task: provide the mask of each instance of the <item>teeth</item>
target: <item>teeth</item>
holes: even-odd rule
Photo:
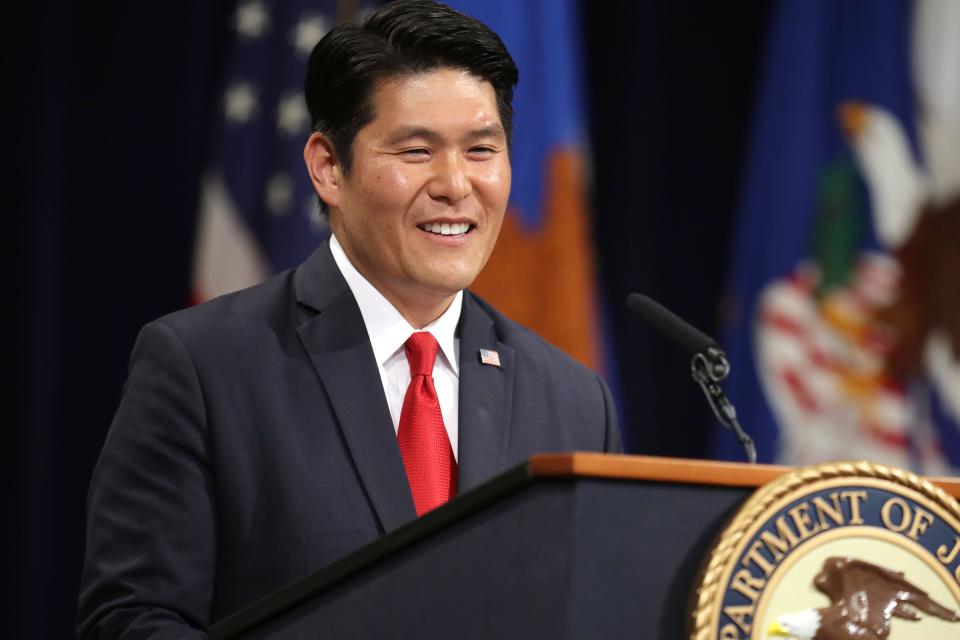
[[[428,224],[420,225],[420,228],[426,231],[446,236],[464,234],[469,230],[470,226],[468,223],[430,223]]]

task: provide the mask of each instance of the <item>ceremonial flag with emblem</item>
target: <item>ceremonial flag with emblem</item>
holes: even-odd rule
[[[727,386],[745,428],[755,436],[762,460],[804,465],[829,460],[866,458],[928,473],[946,473],[960,467],[960,175],[960,3],[943,0],[871,2],[814,0],[780,2],[774,14],[759,86],[734,251],[725,343],[734,369]],[[740,455],[736,441],[727,434],[716,434],[716,454],[735,459]]]
[[[302,89],[307,60],[314,46],[337,20],[338,5],[361,6],[359,2],[344,3],[333,0],[241,0],[231,18],[233,42],[228,58],[216,150],[203,180],[193,270],[193,294],[197,302],[259,282],[282,269],[297,265],[311,253],[328,233],[326,221],[319,213],[316,196],[309,181],[302,157],[303,148],[311,128]]]
[[[589,366],[611,373],[609,365],[602,362],[598,314],[599,308],[591,225],[586,195],[586,123],[579,12],[575,0],[450,0],[447,4],[484,22],[500,35],[520,69],[520,81],[515,94],[515,130],[511,152],[513,177],[509,208],[497,246],[486,268],[471,288],[516,321],[527,326]]]

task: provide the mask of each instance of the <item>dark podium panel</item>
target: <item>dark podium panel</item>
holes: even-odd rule
[[[395,531],[313,575],[225,619],[211,629],[211,638],[335,638],[339,639],[432,638],[682,638],[688,607],[701,562],[728,518],[756,487],[785,472],[787,468],[592,454],[539,455],[431,513]]]

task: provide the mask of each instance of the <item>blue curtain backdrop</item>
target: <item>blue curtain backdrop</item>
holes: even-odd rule
[[[90,475],[117,405],[134,336],[146,321],[187,304],[192,238],[200,174],[206,154],[227,31],[228,3],[73,3],[25,2],[3,43],[14,50],[5,58],[17,72],[17,83],[3,91],[15,110],[4,126],[15,142],[5,155],[12,168],[4,188],[13,193],[13,232],[5,235],[15,256],[13,298],[4,305],[12,319],[6,342],[12,347],[13,420],[3,428],[4,510],[3,576],[13,592],[0,608],[5,638],[70,638],[72,630],[84,538],[85,496]]]
[[[767,3],[619,3],[615,12],[608,3],[583,3],[588,47],[587,75],[593,151],[594,207],[600,273],[619,365],[623,416],[630,423],[624,439],[633,453],[707,458],[709,451],[709,430],[713,419],[689,373],[689,357],[626,310],[623,301],[630,291],[647,294],[706,332],[716,337],[743,143],[749,119],[758,49],[766,23]]]
[[[83,548],[85,496],[89,477],[119,398],[134,337],[143,323],[189,303],[190,263],[201,174],[213,151],[213,124],[222,90],[235,1],[198,3],[27,3],[9,23],[5,43],[13,69],[5,95],[7,146],[8,254],[15,278],[8,306],[8,376],[13,393],[0,450],[5,506],[3,574],[13,590],[0,623],[7,637],[70,638]],[[765,4],[725,5],[707,1],[677,4],[581,2],[592,163],[593,210],[600,271],[618,356],[628,444],[636,452],[698,457],[707,456],[709,415],[688,375],[686,358],[624,312],[621,302],[630,290],[649,293],[706,330],[714,332],[743,140],[752,93],[756,52],[765,27]]]

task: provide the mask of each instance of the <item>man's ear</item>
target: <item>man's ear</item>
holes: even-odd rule
[[[337,157],[332,143],[326,136],[318,132],[314,132],[309,136],[304,149],[304,159],[313,187],[320,198],[330,207],[339,207],[340,191],[343,180],[341,166]]]

